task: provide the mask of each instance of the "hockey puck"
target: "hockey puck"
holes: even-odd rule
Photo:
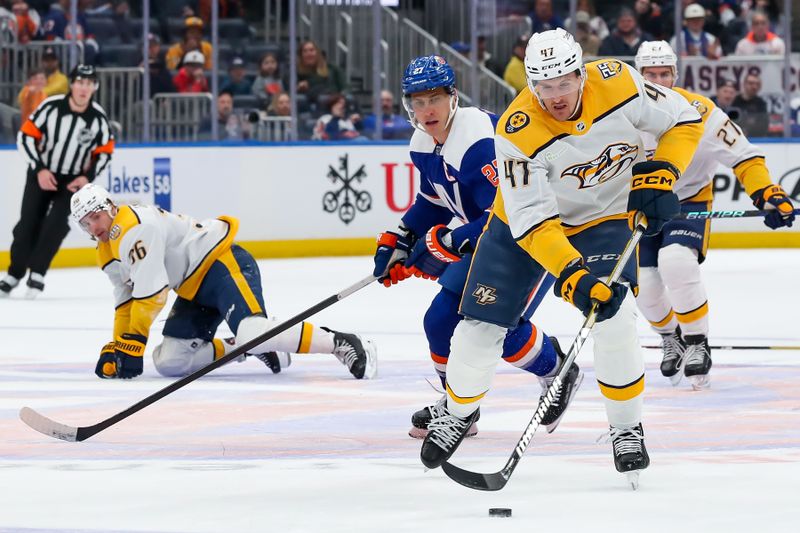
[[[512,517],[512,509],[508,508],[489,508],[489,516],[494,517]]]

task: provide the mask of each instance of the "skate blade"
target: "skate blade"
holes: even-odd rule
[[[705,390],[710,388],[710,377],[707,373],[706,375],[700,375],[688,376],[687,378],[691,383],[693,390],[698,391]]]
[[[378,369],[377,348],[372,340],[368,340],[362,343],[366,353],[367,361],[364,375],[362,379],[375,379],[378,373]]]
[[[683,375],[683,373],[679,371],[675,375],[668,377],[668,378],[670,382],[673,387],[677,387],[680,383],[682,379]]]
[[[583,372],[581,371],[578,377],[572,390],[572,393],[568,401],[567,407],[559,418],[555,421],[549,425],[545,426],[547,433],[550,434],[556,430],[567,411],[580,386],[582,383],[584,376]]]
[[[408,433],[409,436],[416,439],[424,439],[428,434],[428,430],[412,426]],[[464,438],[469,438],[475,436],[478,432],[478,428],[476,423],[473,423],[467,432]]]
[[[635,492],[639,487],[639,478],[640,470],[635,470],[626,473],[627,482]]]

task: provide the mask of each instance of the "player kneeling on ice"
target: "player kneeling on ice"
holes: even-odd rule
[[[459,108],[454,71],[444,58],[434,55],[418,57],[409,63],[402,78],[403,103],[416,130],[410,142],[410,156],[420,175],[420,192],[396,230],[387,231],[380,235],[374,261],[374,274],[388,287],[412,275],[439,280],[441,289],[429,306],[424,318],[424,327],[434,366],[444,388],[453,332],[461,319],[458,308],[477,241],[488,219],[498,183],[494,143],[494,132],[498,116],[477,108]],[[557,339],[547,336],[527,319],[553,284],[553,278],[543,271],[526,308],[521,315],[516,327],[510,328],[497,354],[510,364],[536,375],[544,391],[549,387],[564,360]],[[551,432],[556,428],[569,402],[579,386],[583,375],[574,363],[560,392],[541,422]],[[437,402],[413,413],[410,437],[425,438],[430,421],[441,414],[446,395]],[[455,218],[463,223],[451,231],[447,226]],[[473,423],[466,436],[477,434],[477,426]]]
[[[636,70],[617,60],[609,59],[583,64],[581,47],[566,30],[560,29],[533,34],[526,49],[525,63],[528,84],[500,118],[494,139],[501,184],[487,226],[478,242],[459,308],[464,318],[455,329],[447,371],[447,400],[442,416],[433,420],[421,450],[421,461],[429,468],[438,467],[452,455],[478,411],[479,403],[489,390],[507,330],[516,326],[533,288],[545,271],[556,277],[555,293],[587,315],[597,303],[597,322],[593,329],[595,374],[605,403],[616,470],[634,475],[649,465],[641,421],[645,369],[636,327],[637,315],[632,293],[637,283],[637,264],[632,259],[622,268],[620,282],[608,286],[601,279],[610,274],[631,236],[630,222],[641,213],[647,220],[646,234],[657,234],[664,224],[679,213],[679,201],[671,188],[688,165],[703,131],[698,112],[677,93],[647,83]],[[652,161],[646,160],[640,134],[643,130],[660,139]]]
[[[239,220],[229,217],[199,221],[188,216],[173,214],[155,206],[115,205],[106,190],[96,184],[88,184],[71,197],[71,215],[74,221],[97,241],[97,260],[114,285],[115,309],[113,340],[102,348],[95,372],[101,378],[133,378],[143,373],[143,357],[151,324],[166,303],[168,290],[173,289],[178,295],[164,326],[162,343],[153,350],[153,360],[157,371],[164,376],[181,376],[191,373],[271,329],[276,323],[266,315],[258,265],[248,252],[234,243]],[[333,353],[357,379],[374,377],[377,369],[376,350],[372,342],[350,333],[341,333],[304,322],[264,342],[249,352],[276,373],[291,362],[288,353]],[[236,337],[225,341],[214,337],[217,328],[224,319]]]
[[[660,371],[676,386],[685,374],[696,390],[709,387],[712,362],[708,341],[708,299],[700,274],[700,265],[705,259],[711,220],[677,219],[666,223],[661,234],[644,238],[640,243],[640,290],[636,300],[644,316],[662,337],[663,358]],[[635,58],[636,67],[646,79],[654,84],[673,89],[698,110],[704,123],[704,133],[691,163],[674,186],[684,212],[711,210],[713,195],[713,178],[720,163],[730,168],[757,208],[769,210],[763,222],[772,229],[791,226],[795,218],[791,201],[782,187],[771,182],[763,152],[749,142],[738,126],[708,98],[673,86],[677,80],[677,56],[666,41],[649,41],[641,44]],[[651,135],[644,135],[645,149],[653,149],[658,141]]]

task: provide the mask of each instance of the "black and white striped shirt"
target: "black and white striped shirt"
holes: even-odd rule
[[[84,112],[76,113],[71,110],[69,104],[69,95],[58,95],[46,99],[41,103],[21,127],[17,141],[18,147],[35,173],[45,168],[57,176],[75,177],[83,175],[91,181],[109,164],[114,147],[114,142],[105,113],[100,105],[92,101]]]

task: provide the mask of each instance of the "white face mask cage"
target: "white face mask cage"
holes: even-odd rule
[[[458,107],[458,93],[455,87],[443,87],[449,96],[449,112],[445,127],[449,128],[451,124]],[[409,120],[413,127],[425,133],[428,133],[416,118],[411,101],[413,96],[409,94],[402,97],[403,106],[409,116]]]

